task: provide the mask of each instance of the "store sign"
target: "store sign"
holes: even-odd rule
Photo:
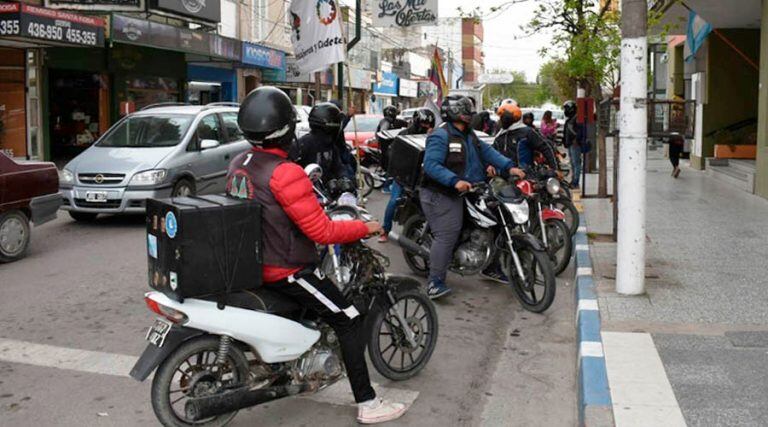
[[[412,97],[414,98],[418,96],[418,82],[412,80],[404,79],[400,79],[399,84],[399,95],[405,97]]]
[[[392,96],[398,96],[398,77],[396,74],[389,72],[381,72],[379,80],[374,86],[373,90],[375,95]]]
[[[59,9],[70,9],[108,11],[121,10],[125,11],[130,10],[144,10],[144,0],[45,0],[45,6],[50,8]]]
[[[153,0],[151,4],[154,8],[176,14],[207,21],[216,22],[220,22],[221,18],[221,5],[220,0]]]
[[[284,69],[286,56],[284,52],[247,42],[243,42],[242,47],[242,62],[246,64],[252,65],[263,68],[278,69]]]
[[[14,36],[42,41],[47,41],[82,46],[104,46],[104,21],[98,18],[16,3],[0,3],[0,36]]]
[[[428,98],[433,99],[437,97],[437,87],[434,83],[426,81],[428,82],[418,82],[418,98]]]
[[[306,73],[301,71],[295,58],[291,57],[286,59],[286,74],[285,81],[296,83],[315,83],[315,73]],[[321,84],[328,85],[332,85],[334,81],[334,77],[333,72],[329,69],[320,72],[321,80]]]
[[[224,37],[218,35],[194,31],[160,23],[118,15],[113,15],[111,36],[112,40],[127,43],[167,49],[208,56],[224,58],[239,61],[241,57],[241,43],[237,40]]]
[[[438,0],[371,0],[371,8],[373,16],[373,25],[376,27],[395,27],[404,28],[422,25],[436,25],[438,14]]]
[[[367,70],[360,69],[354,68],[350,68],[350,77],[351,87],[358,89],[371,90],[371,72]]]

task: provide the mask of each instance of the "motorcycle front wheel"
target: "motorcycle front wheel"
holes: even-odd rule
[[[559,275],[569,266],[573,248],[573,242],[571,238],[569,229],[563,220],[553,219],[545,220],[545,226],[547,241],[547,249],[553,264],[553,268],[555,276]],[[538,224],[532,233],[537,236],[541,236]]]
[[[505,257],[506,269],[509,281],[522,305],[526,310],[537,313],[541,313],[548,309],[554,300],[556,289],[556,281],[552,263],[547,252],[543,251],[536,251],[529,247],[524,247],[517,250],[524,275],[525,281],[519,275],[511,254]]]
[[[427,222],[425,217],[421,215],[415,215],[406,220],[402,232],[403,236],[421,245],[429,247],[431,244],[431,235],[425,231],[427,226]],[[429,272],[429,260],[403,249],[402,250],[405,260],[411,270],[416,274],[423,277],[427,277]]]
[[[408,379],[419,373],[429,361],[437,343],[438,329],[437,313],[431,300],[422,292],[416,289],[408,289],[397,293],[394,305],[388,305],[387,309],[378,309],[373,312],[372,326],[368,344],[369,356],[375,369],[383,376],[394,381],[400,381]],[[404,328],[410,329],[414,335],[414,346],[406,337]],[[405,320],[406,325],[401,324],[400,317]],[[395,313],[399,312],[400,316]]]
[[[224,426],[236,416],[236,412],[197,421],[187,418],[185,411],[186,401],[191,398],[210,395],[233,385],[243,383],[247,380],[249,372],[248,361],[244,353],[234,345],[230,347],[224,364],[219,367],[216,362],[219,345],[219,338],[214,336],[204,336],[184,343],[169,356],[158,368],[152,381],[151,394],[151,403],[156,416],[162,425],[168,427],[181,427],[194,426],[215,427]]]
[[[579,213],[572,201],[560,198],[554,201],[553,205],[558,209],[562,210],[566,216],[565,221],[568,227],[570,232],[570,236],[574,236],[580,224],[580,218]]]

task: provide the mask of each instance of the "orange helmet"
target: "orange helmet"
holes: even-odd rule
[[[500,105],[497,110],[497,114],[500,118],[506,114],[511,114],[512,118],[512,123],[516,122],[520,120],[522,116],[522,112],[517,103],[517,102],[511,99],[505,99]]]

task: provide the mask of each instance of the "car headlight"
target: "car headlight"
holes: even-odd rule
[[[155,185],[161,183],[165,179],[167,171],[162,169],[158,169],[156,170],[151,170],[140,172],[134,175],[130,181],[130,185],[143,186]]]
[[[505,206],[512,216],[515,223],[518,224],[523,224],[528,222],[529,216],[529,207],[527,202],[517,204],[511,203],[505,203]]]
[[[66,169],[63,169],[58,172],[60,185],[70,185],[74,184],[74,174],[70,171]]]
[[[549,178],[546,183],[546,188],[549,194],[553,195],[554,196],[559,195],[561,188],[560,182],[557,179],[553,178]]]

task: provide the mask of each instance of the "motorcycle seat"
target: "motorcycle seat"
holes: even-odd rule
[[[266,287],[261,287],[256,289],[232,292],[227,299],[226,304],[230,306],[249,310],[260,311],[271,314],[284,316],[297,313],[301,311],[301,306],[292,299],[281,294]],[[203,299],[218,302],[219,296],[210,296]]]

